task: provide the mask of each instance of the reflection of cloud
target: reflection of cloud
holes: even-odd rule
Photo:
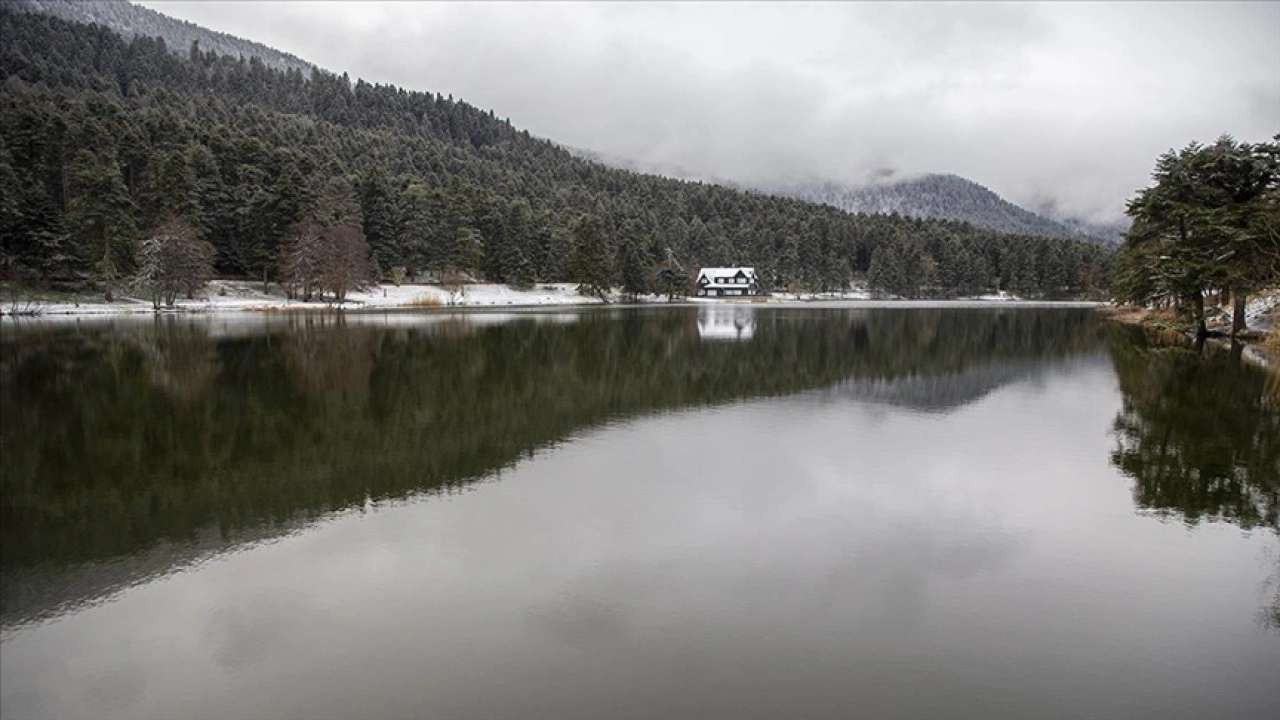
[[[537,625],[568,641],[619,637],[624,628],[652,628],[670,624],[692,625],[724,623],[721,615],[728,610],[795,617],[795,624],[845,624],[894,627],[909,626],[926,613],[949,584],[987,574],[999,577],[1027,547],[1029,532],[1006,532],[992,527],[992,519],[954,508],[917,506],[862,519],[856,532],[849,529],[847,516],[819,515],[792,526],[771,527],[754,517],[743,519],[743,525],[704,535],[671,539],[662,544],[666,551],[645,559],[630,557],[574,575],[552,600],[530,611]],[[926,504],[931,495],[920,493]]]
[[[87,679],[84,690],[84,699],[87,705],[114,711],[121,710],[135,704],[144,696],[146,688],[146,679],[139,664],[128,660],[114,664],[103,671],[94,673]]]
[[[1047,375],[1043,388],[1013,383],[949,415],[926,415],[844,398],[788,397],[654,416],[597,429],[505,471],[505,479],[445,498],[354,512],[282,539],[128,591],[113,601],[5,636],[1,686],[6,716],[34,706],[55,717],[91,716],[90,709],[73,701],[90,683],[76,668],[136,662],[148,692],[128,709],[131,716],[168,717],[184,707],[222,716],[574,718],[713,715],[703,703],[730,699],[745,711],[730,716],[784,716],[786,701],[821,698],[828,715],[939,715],[938,705],[907,705],[921,686],[949,708],[981,703],[1008,680],[1019,689],[999,698],[1003,715],[1034,716],[1055,688],[1106,691],[1115,677],[1181,701],[1167,668],[1199,672],[1195,693],[1229,676],[1242,693],[1218,692],[1223,716],[1242,698],[1274,700],[1274,643],[1253,643],[1247,619],[1229,610],[1256,600],[1241,553],[1259,541],[1224,532],[1202,539],[1133,517],[1127,493],[1106,465],[1106,425],[1118,402],[1109,370],[1091,362]],[[1133,695],[1101,692],[1095,714],[1120,717]]]
[[[322,631],[325,623],[319,622],[306,597],[296,590],[277,590],[258,595],[241,604],[219,606],[214,608],[204,627],[202,636],[218,666],[227,670],[236,671],[264,662],[282,639],[295,632]]]
[[[578,596],[574,596],[554,604],[531,608],[526,615],[529,626],[541,631],[558,640],[570,644],[591,644],[618,639],[627,632],[627,623],[623,608],[616,603]]]

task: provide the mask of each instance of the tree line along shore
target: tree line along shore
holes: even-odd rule
[[[700,266],[754,265],[762,292],[842,293],[856,287],[880,297],[943,298],[1010,295],[1030,299],[1108,299],[1168,315],[1200,338],[1218,332],[1249,339],[1248,298],[1280,284],[1280,243],[1277,239],[1277,141],[1250,144],[1228,137],[1166,153],[1157,160],[1152,184],[1127,204],[1134,224],[1119,251],[1076,240],[1000,233],[957,222],[847,213],[836,208],[760,193],[615,169],[584,159],[453,97],[358,81],[316,69],[309,74],[191,46],[177,53],[157,37],[124,38],[105,27],[12,10],[0,5],[0,80],[0,277],[11,298],[131,294],[163,308],[200,295],[211,277],[260,280],[299,302],[339,303],[360,289],[426,281],[455,293],[474,282],[506,285],[518,292],[567,281],[588,297],[683,296]],[[1215,328],[1216,302],[1231,303],[1230,328]]]
[[[1114,258],[1112,290],[1117,301],[1130,307],[1115,317],[1131,322],[1183,330],[1199,342],[1217,335],[1241,341],[1261,340],[1273,355],[1280,349],[1280,332],[1274,327],[1280,283],[1280,134],[1269,142],[1247,143],[1225,135],[1210,144],[1192,142],[1180,150],[1169,150],[1157,159],[1150,187],[1139,190],[1126,207],[1134,222],[1123,245]]]
[[[330,300],[363,282],[405,279],[480,280],[518,287],[571,280],[591,292],[610,286],[629,294],[685,292],[698,266],[756,266],[763,291],[830,292],[861,281],[876,292],[904,297],[950,297],[1002,292],[1037,298],[1103,297],[1109,284],[1110,249],[1070,239],[1004,234],[956,222],[846,213],[836,208],[761,193],[618,170],[582,158],[455,98],[358,81],[317,70],[273,69],[256,60],[220,55],[194,45],[176,54],[157,38],[125,39],[102,27],[0,8],[0,75],[6,87],[0,99],[0,235],[4,236],[0,272],[6,283],[34,290],[116,292],[126,282],[167,300],[189,294],[187,275],[261,279]]]

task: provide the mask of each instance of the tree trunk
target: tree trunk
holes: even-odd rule
[[[1193,305],[1197,327],[1196,333],[1198,338],[1205,338],[1208,334],[1206,323],[1204,296],[1202,290],[1196,289],[1192,297]]]
[[[1246,310],[1247,294],[1242,291],[1232,291],[1233,307],[1233,318],[1231,336],[1235,337],[1246,329]]]

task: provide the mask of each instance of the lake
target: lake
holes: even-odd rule
[[[1273,376],[1219,354],[1165,346],[1078,308],[910,306],[723,306],[506,313],[177,317],[4,325],[0,349],[3,475],[0,712],[6,718],[1135,718],[1280,718],[1280,387]]]

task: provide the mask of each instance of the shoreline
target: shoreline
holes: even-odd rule
[[[1195,332],[1190,325],[1170,312],[1135,306],[1105,305],[1097,309],[1098,314],[1110,321],[1156,333],[1170,335],[1192,344],[1196,342]],[[1266,369],[1280,371],[1280,353],[1268,347],[1269,333],[1275,333],[1274,327],[1268,323],[1266,328],[1246,328],[1246,333],[1236,338],[1211,330],[1216,333],[1205,338],[1205,343],[1223,351],[1230,351],[1234,342],[1241,346],[1241,357]],[[1280,310],[1273,310],[1270,305],[1261,313],[1255,314],[1255,319],[1269,312],[1280,314]]]
[[[1106,304],[1095,301],[1047,301],[1025,300],[1004,294],[939,300],[879,299],[862,290],[843,293],[781,293],[742,299],[686,297],[671,301],[650,294],[630,301],[615,293],[607,301],[577,293],[577,283],[546,283],[523,291],[496,284],[473,284],[453,294],[436,284],[381,285],[350,295],[346,303],[305,302],[254,289],[255,281],[212,281],[206,298],[179,301],[173,308],[154,308],[150,300],[125,296],[108,303],[100,299],[49,299],[9,300],[0,305],[0,320],[21,321],[162,316],[240,315],[281,316],[335,313],[352,314],[485,312],[490,311],[652,306],[733,307],[798,307],[863,305],[873,307],[952,306],[968,307],[1023,306],[1102,308]]]

